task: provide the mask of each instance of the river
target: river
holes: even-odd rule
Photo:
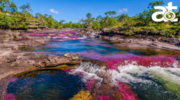
[[[180,52],[154,49],[145,49],[117,47],[107,41],[105,41],[95,38],[84,38],[80,37],[74,32],[62,32],[58,33],[54,33],[44,34],[50,36],[53,40],[46,44],[46,45],[35,48],[33,51],[45,54],[61,55],[67,53],[76,53],[81,54],[83,58],[95,60],[103,62],[107,64],[107,67],[101,66],[88,62],[83,62],[78,66],[72,69],[58,70],[51,70],[35,71],[27,73],[17,77],[11,78],[10,81],[11,81],[7,88],[7,93],[5,96],[5,98],[14,98],[14,100],[76,100],[180,100],[180,73],[179,62]],[[67,37],[63,34],[70,33],[74,36]],[[37,35],[43,35],[41,34],[34,34]],[[12,99],[5,99],[10,100]]]

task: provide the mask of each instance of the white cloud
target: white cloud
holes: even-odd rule
[[[129,10],[126,8],[124,8],[118,11],[119,12],[121,13],[122,12],[127,12]]]
[[[59,12],[54,10],[55,9],[50,9],[50,13],[51,12],[55,14],[59,14]]]

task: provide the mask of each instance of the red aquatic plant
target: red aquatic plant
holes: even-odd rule
[[[117,86],[119,90],[120,91],[122,96],[122,100],[139,100],[136,96],[134,92],[131,90],[130,85],[129,87],[126,83],[118,82],[118,85]]]
[[[140,65],[146,67],[158,66],[167,68],[168,67],[174,67],[173,65],[176,61],[174,58],[170,57],[161,56],[155,57],[150,57],[134,56],[129,57],[131,58],[123,59],[117,59],[106,61],[107,65],[108,65],[108,69],[116,69],[118,65],[122,65],[133,64]],[[178,64],[177,65],[178,67]]]
[[[67,68],[62,70],[65,70],[63,71],[69,72],[73,69]]]
[[[10,81],[11,83],[15,82],[18,78],[17,77],[13,77]]]
[[[93,79],[88,79],[86,85],[86,89],[90,90],[94,81]]]
[[[101,100],[114,100],[112,99],[107,96],[97,96],[97,98],[99,98]]]
[[[85,57],[92,59],[103,61],[107,63],[108,67],[108,69],[115,69],[118,67],[116,66],[122,65],[133,64],[140,65],[145,67],[158,66],[167,68],[168,67],[174,67],[174,65],[173,65],[176,61],[177,60],[172,57],[158,56],[147,57],[145,56],[138,56],[131,54],[126,54],[122,53],[116,54],[102,55],[93,53],[85,52],[80,52],[82,53],[78,53]]]
[[[4,100],[16,100],[14,95],[10,93],[8,93],[4,95]]]

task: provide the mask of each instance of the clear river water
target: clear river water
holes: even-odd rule
[[[44,54],[61,55],[67,53],[76,53],[81,54],[83,58],[91,59],[103,62],[107,64],[107,68],[88,62],[83,62],[79,65],[72,69],[56,70],[42,70],[25,73],[23,75],[11,77],[9,80],[10,82],[6,89],[6,93],[4,97],[5,100],[180,100],[180,71],[179,62],[180,52],[176,51],[172,51],[153,49],[145,49],[117,47],[107,41],[105,41],[95,38],[83,38],[77,35],[76,32],[61,32],[57,33],[46,33],[32,34],[38,36],[49,36],[53,40],[43,46],[38,47],[24,50],[29,51],[33,51],[38,52]],[[71,36],[66,36],[67,33],[74,34]]]

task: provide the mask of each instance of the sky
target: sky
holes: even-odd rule
[[[24,4],[30,3],[31,9],[33,10],[32,14],[35,15],[35,13],[38,13],[52,15],[52,17],[58,21],[63,20],[64,20],[67,22],[71,21],[73,22],[77,22],[82,18],[86,18],[86,14],[89,13],[93,14],[92,15],[92,17],[96,17],[99,15],[104,16],[104,13],[108,11],[116,11],[117,15],[126,14],[130,15],[128,16],[133,16],[142,12],[146,9],[147,9],[149,3],[157,1],[158,0],[9,0],[10,1],[14,1],[18,8]],[[179,9],[180,5],[180,0],[164,0],[165,4],[166,7],[169,2],[173,2],[173,6],[178,6]]]

